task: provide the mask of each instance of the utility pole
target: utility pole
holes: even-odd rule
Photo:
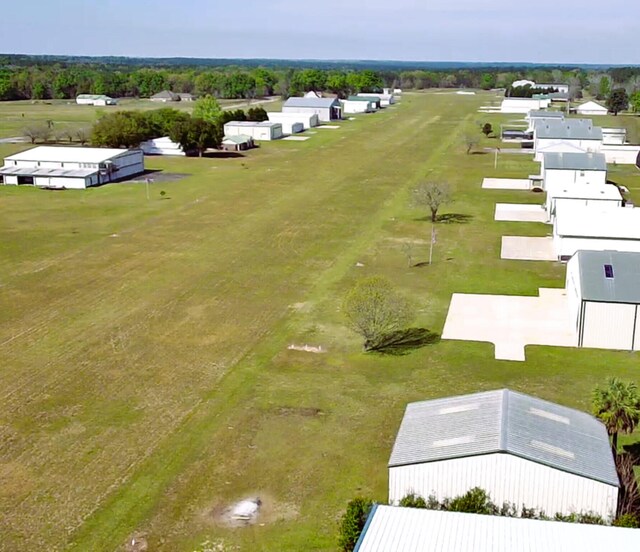
[[[429,259],[429,265],[433,264],[432,263],[433,247],[436,242],[436,233],[435,228],[433,223],[432,221],[431,232],[430,248]]]
[[[495,148],[494,165],[494,169],[497,169],[498,161],[498,156],[499,148],[497,147]]]

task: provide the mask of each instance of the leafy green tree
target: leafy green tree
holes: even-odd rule
[[[487,492],[479,487],[475,487],[463,495],[456,497],[449,502],[447,509],[450,511],[491,515],[495,515],[498,509],[491,501]]]
[[[227,122],[234,121],[247,121],[247,113],[241,109],[235,110],[229,110],[223,111],[219,119],[218,123],[222,128]]]
[[[418,185],[413,193],[413,197],[415,204],[421,207],[425,207],[430,210],[431,218],[431,222],[437,222],[437,215],[441,206],[452,201],[452,194],[450,186],[446,183],[432,182],[425,182]]]
[[[484,124],[482,127],[482,133],[487,137],[494,132],[491,124],[489,123],[484,123]]]
[[[596,98],[602,100],[608,98],[611,91],[611,82],[609,76],[602,76],[599,81],[598,88],[598,92]]]
[[[481,78],[480,88],[484,90],[489,90],[496,87],[496,75],[493,73],[484,73]]]
[[[628,109],[629,105],[629,98],[625,89],[623,88],[617,88],[612,90],[606,101],[606,105],[609,111],[615,116],[621,111]]]
[[[606,386],[602,387],[598,386],[594,389],[592,398],[593,412],[605,425],[609,434],[612,438],[612,448],[615,455],[617,455],[619,433],[632,433],[640,421],[640,396],[636,385],[633,381],[626,382],[614,377],[607,380]]]
[[[118,112],[107,114],[102,116],[93,127],[91,141],[95,146],[103,146],[116,148],[121,147],[137,147],[143,141],[156,137],[153,126],[143,112],[135,111],[118,111]]]
[[[332,93],[337,94],[341,97],[345,97],[349,90],[349,88],[346,76],[344,73],[332,73],[327,76],[326,85],[327,90],[331,91]]]
[[[373,501],[362,497],[357,497],[350,501],[347,506],[346,511],[341,520],[339,530],[339,546],[341,551],[345,552],[349,552],[353,551],[361,534],[373,506]]]
[[[343,302],[343,311],[348,321],[350,327],[364,338],[364,351],[378,350],[384,343],[384,339],[394,332],[405,329],[414,317],[414,312],[409,302],[397,292],[393,288],[390,282],[384,278],[375,276],[359,280],[346,296]]]
[[[208,95],[196,100],[193,112],[193,118],[200,119],[216,124],[222,114],[222,110],[217,100],[212,95]]]
[[[637,515],[628,513],[629,514],[624,514],[620,516],[614,520],[613,525],[617,527],[636,528],[640,528],[640,519]]]
[[[179,143],[187,155],[191,152],[196,151],[201,158],[208,148],[219,148],[223,137],[220,125],[198,118],[191,118],[186,121],[179,121],[171,131],[169,135],[172,141]]]
[[[272,71],[261,67],[254,70],[253,75],[255,81],[255,85],[261,95],[266,96],[274,95],[274,88],[278,81],[276,74]]]
[[[255,121],[259,122],[268,120],[268,115],[265,109],[261,107],[256,107],[254,108],[250,108],[247,113],[247,120],[251,121]]]
[[[640,90],[638,90],[631,94],[629,100],[632,110],[636,113],[640,113]],[[1,90],[0,92],[0,97],[1,95]]]
[[[168,136],[175,125],[179,122],[187,122],[191,117],[186,113],[170,107],[155,110],[147,111],[144,114],[147,119],[154,137]]]
[[[423,509],[427,509],[427,503],[424,498],[414,493],[410,493],[403,497],[399,502],[399,506],[403,507]]]

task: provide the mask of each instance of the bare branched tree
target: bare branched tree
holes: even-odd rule
[[[34,144],[39,140],[44,142],[48,140],[51,133],[50,128],[45,124],[41,125],[33,125],[26,127],[23,131],[23,135],[29,138],[32,144]]]
[[[418,206],[430,208],[431,216],[431,221],[436,223],[438,211],[442,205],[452,202],[452,192],[450,187],[447,183],[433,182],[425,182],[418,185],[413,194],[414,201]]]
[[[77,129],[75,133],[75,137],[77,138],[81,145],[85,145],[89,140],[90,135],[90,131],[87,129],[82,127]]]

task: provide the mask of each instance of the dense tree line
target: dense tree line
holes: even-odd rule
[[[153,61],[100,58],[93,62],[88,58],[71,61],[55,58],[19,56],[0,57],[0,100],[74,99],[80,93],[104,94],[114,97],[148,97],[164,89],[169,89],[175,92],[208,95],[218,98],[250,98],[271,95],[294,96],[310,90],[327,90],[342,96],[360,92],[377,91],[384,87],[397,87],[405,89],[453,88],[477,88],[481,89],[508,88],[514,80],[525,79],[548,83],[568,83],[573,94],[583,89],[595,96],[606,98],[612,88],[624,88],[630,96],[640,89],[640,67],[620,67],[605,69],[531,67],[524,68],[494,67],[444,67],[436,69],[409,69],[403,64],[379,64],[380,69],[346,67],[341,69],[318,61],[318,69],[302,64],[292,67],[263,62],[258,66],[240,62],[235,65],[225,62],[211,67],[184,59],[182,64]]]

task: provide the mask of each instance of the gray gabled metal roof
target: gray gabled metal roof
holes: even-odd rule
[[[535,126],[536,138],[543,139],[562,139],[585,140],[602,140],[602,131],[601,127],[593,126],[593,122],[589,119],[566,119],[561,121],[554,121],[550,120],[538,121]]]
[[[534,110],[530,110],[528,114],[528,118],[545,119],[564,119],[564,113],[557,111]]]
[[[583,300],[606,302],[640,304],[640,253],[630,252],[580,250],[575,255],[578,264],[581,286],[581,292]],[[604,265],[611,265],[613,272],[613,278],[606,278]]]
[[[423,463],[494,453],[507,453],[557,469],[615,486],[619,485],[606,427],[589,414],[530,396],[505,389],[413,403],[407,406],[389,461],[389,467]]]
[[[572,170],[607,171],[607,166],[605,154],[595,153],[558,152],[543,153],[543,165],[545,169],[558,170]]]
[[[291,97],[284,103],[284,107],[297,107],[320,108],[340,107],[340,104],[337,98],[333,98],[295,97]]]

